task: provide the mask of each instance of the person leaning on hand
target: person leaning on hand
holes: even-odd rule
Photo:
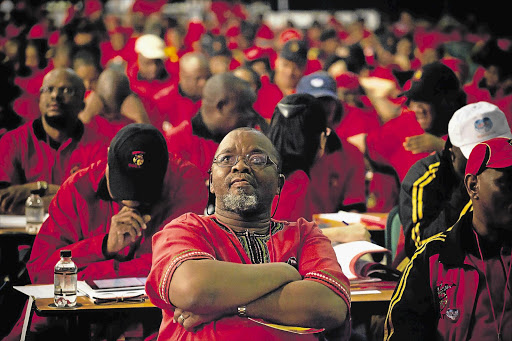
[[[278,324],[318,328],[325,328],[326,337],[348,338],[350,330],[350,294],[349,282],[342,272],[330,242],[315,224],[301,218],[293,222],[272,220],[271,204],[280,191],[284,180],[280,173],[280,160],[276,149],[264,134],[252,128],[239,128],[228,133],[219,145],[211,167],[209,189],[215,196],[215,214],[207,216],[190,213],[173,220],[153,237],[153,264],[145,287],[151,301],[162,310],[163,318],[158,337],[162,340],[317,340],[319,335],[311,334],[301,335],[278,330],[255,322],[248,318],[262,319]]]
[[[74,174],[61,186],[49,207],[49,217],[43,224],[34,242],[30,259],[26,266],[33,284],[53,284],[53,268],[60,258],[60,250],[71,250],[73,259],[78,267],[78,280],[92,280],[128,277],[146,277],[150,271],[152,254],[151,239],[166,223],[187,212],[203,213],[207,201],[206,190],[201,172],[192,164],[168,154],[166,142],[162,134],[153,125],[133,123],[122,128],[113,139],[108,150],[108,159],[99,161]],[[32,332],[42,332],[52,326],[34,316],[31,328]],[[137,311],[130,322],[138,322],[142,319]],[[121,326],[130,325],[127,318]]]

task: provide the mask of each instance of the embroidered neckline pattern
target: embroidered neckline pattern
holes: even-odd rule
[[[245,231],[235,232],[235,235],[253,264],[270,263],[270,253],[267,244],[270,236],[268,231],[264,233],[250,232],[247,230]],[[283,229],[284,225],[282,222],[271,221],[271,227],[270,229],[273,236],[279,231]],[[229,233],[231,233],[230,229],[221,223],[216,219],[211,219],[214,221],[224,230]]]

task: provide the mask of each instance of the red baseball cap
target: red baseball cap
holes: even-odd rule
[[[469,174],[478,175],[488,168],[500,169],[505,168],[512,167],[512,139],[500,137],[497,137],[480,143],[474,147],[468,159],[465,171],[465,175]]]

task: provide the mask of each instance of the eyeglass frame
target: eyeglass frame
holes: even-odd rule
[[[234,167],[240,161],[240,157],[243,156],[244,160],[244,163],[252,169],[263,169],[270,165],[274,164],[279,172],[279,164],[274,161],[273,161],[269,155],[261,152],[252,152],[254,153],[250,153],[243,155],[227,153],[222,153],[214,157],[212,164],[216,164],[218,166],[222,168]],[[267,158],[265,165],[254,167],[248,162],[250,156],[254,156],[252,155],[263,155]],[[219,164],[218,157],[222,155],[231,155],[236,157],[235,162],[231,165],[223,165]]]
[[[40,95],[47,94],[52,94],[55,89],[57,89],[57,94],[59,95],[71,97],[77,94],[77,89],[74,87],[61,87],[49,86],[45,86],[40,88],[40,92],[39,90]]]

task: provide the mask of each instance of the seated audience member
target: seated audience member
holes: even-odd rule
[[[275,217],[289,220],[293,220],[301,216],[311,220],[313,214],[336,212],[341,209],[365,211],[365,167],[362,155],[357,149],[350,145],[344,145],[337,136],[327,125],[327,114],[318,99],[311,95],[303,93],[288,96],[278,103],[271,123],[268,135],[278,151],[282,159],[282,173],[287,177]],[[298,193],[303,193],[306,201],[296,200],[303,196]]]
[[[445,148],[441,153],[437,152],[415,163],[408,172],[401,185],[400,198],[400,220],[404,229],[406,255],[410,258],[418,248],[432,236],[445,231],[447,227],[451,227],[457,220],[471,208],[471,203],[463,184],[464,172],[467,160],[473,147],[477,144],[486,140],[497,137],[503,137],[512,138],[512,134],[504,113],[496,106],[487,102],[479,102],[464,106],[455,112],[448,126],[448,140]]]
[[[72,69],[54,69],[45,76],[40,92],[39,105],[41,116],[4,135],[0,140],[0,149],[3,153],[0,157],[0,212],[4,214],[24,214],[25,201],[30,194],[30,190],[37,189],[39,184],[46,188],[46,194],[43,198],[46,208],[60,185],[73,173],[106,156],[108,144],[104,137],[98,136],[78,119],[78,114],[84,107],[83,101],[85,89],[82,81]]]
[[[272,201],[279,192],[283,183],[279,173],[279,154],[264,134],[251,128],[241,128],[228,133],[219,146],[211,167],[210,193],[215,194],[215,215],[202,216],[191,213],[175,219],[153,237],[153,265],[146,284],[146,290],[152,302],[162,309],[163,318],[158,337],[159,341],[180,339],[196,340],[317,340],[317,335],[300,335],[282,331],[255,322],[248,318],[263,319],[272,323],[325,329],[325,335],[341,338],[344,333],[347,338],[350,327],[350,303],[349,284],[338,263],[330,242],[316,225],[301,218],[294,222],[278,221],[271,218]],[[314,297],[315,299],[297,299],[297,297]]]
[[[130,88],[128,79],[126,75],[120,71],[112,69],[106,69],[99,75],[96,91],[92,92],[86,101],[85,109],[79,113],[79,117],[82,122],[97,129],[98,133],[111,139],[123,127],[131,123],[150,123],[149,118],[139,97],[132,92]]]
[[[158,99],[164,95],[175,91],[178,80],[176,72],[171,65],[175,65],[169,61],[165,51],[165,42],[158,36],[151,34],[146,34],[141,36],[136,40],[135,47],[137,54],[137,60],[127,67],[126,72],[130,82],[130,86],[133,92],[137,94],[141,99],[153,125],[155,125],[158,129],[162,130],[162,114],[158,110]]]
[[[510,302],[510,280],[512,232],[512,222],[510,189],[512,185],[512,140],[505,138],[495,138],[480,143],[474,147],[469,156],[465,170],[464,185],[473,205],[473,210],[463,215],[455,225],[446,231],[433,236],[429,241],[418,249],[407,266],[391,299],[385,325],[385,340],[508,340],[512,334]]]
[[[159,112],[161,113],[163,122],[163,130],[178,126],[183,121],[190,121],[194,115],[198,112],[201,106],[201,101],[203,89],[206,82],[211,75],[207,59],[202,53],[191,52],[182,56],[179,60],[179,82],[177,87],[177,91],[172,91],[162,97],[157,103]]]
[[[267,132],[268,124],[252,107],[256,97],[249,84],[230,73],[225,73],[212,76],[206,83],[204,87],[201,108],[197,114],[189,121],[184,121],[178,126],[167,130],[165,134],[168,145],[169,151],[193,163],[202,171],[206,180],[208,176],[208,171],[218,145],[227,133],[238,127],[252,127]]]
[[[387,99],[379,104],[387,103],[396,117],[388,121],[380,127],[365,134],[361,134],[361,143],[356,143],[362,152],[366,154],[373,163],[384,166],[391,166],[397,174],[400,181],[402,181],[410,167],[417,161],[434,151],[443,151],[445,143],[445,136],[448,130],[448,123],[454,112],[465,105],[466,96],[462,89],[457,77],[451,69],[439,62],[424,65],[413,77],[410,88],[402,94],[406,99],[404,105],[396,105]],[[379,112],[385,105],[380,105]]]
[[[44,223],[34,242],[33,249],[27,267],[33,284],[53,284],[53,269],[60,256],[60,250],[71,250],[73,259],[79,268],[77,280],[148,276],[151,266],[151,237],[166,223],[187,212],[202,213],[206,205],[207,193],[199,170],[188,162],[169,156],[163,135],[150,124],[130,124],[119,131],[110,144],[107,160],[99,161],[73,175],[61,186],[49,208],[50,217]]]
[[[305,42],[297,40],[289,40],[284,45],[275,62],[274,71],[269,80],[266,76],[262,77],[262,86],[257,95],[256,107],[263,117],[269,121],[271,120],[275,107],[280,100],[285,96],[295,93],[298,82],[304,75],[307,62],[307,46]]]
[[[73,69],[82,80],[84,84],[86,90],[84,98],[87,99],[87,98],[93,90],[95,90],[98,78],[102,70],[97,60],[97,56],[94,56],[92,52],[86,49],[78,50],[74,55],[72,65],[73,63]]]

